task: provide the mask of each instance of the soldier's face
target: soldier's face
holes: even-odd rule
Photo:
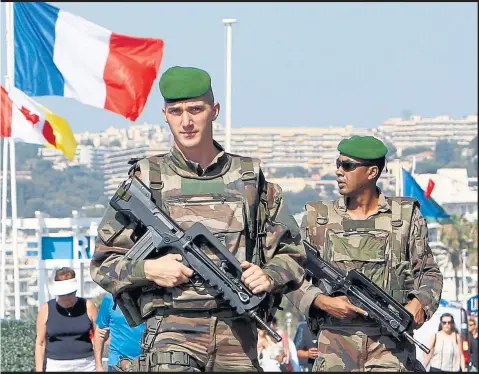
[[[169,125],[177,145],[184,148],[196,148],[205,145],[210,145],[213,136],[212,131],[212,123],[218,116],[220,107],[218,103],[211,103],[206,95],[203,97],[181,101],[177,101],[172,103],[166,103],[162,110],[166,121]]]
[[[336,171],[337,181],[340,195],[350,196],[361,192],[364,188],[374,182],[379,170],[377,166],[373,166],[369,164],[365,160],[357,159],[341,154],[337,160]]]

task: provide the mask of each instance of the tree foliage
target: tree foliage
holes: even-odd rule
[[[429,147],[425,146],[416,146],[414,147],[409,147],[402,150],[401,156],[404,157],[421,153],[425,151],[429,151],[433,150]]]
[[[312,173],[308,170],[302,167],[280,167],[282,168],[277,168],[275,171],[270,173],[270,177],[274,178],[291,177],[295,177],[299,178],[310,177]]]
[[[397,149],[392,143],[388,141],[384,141],[384,143],[386,146],[388,150],[386,157],[387,160],[393,160],[397,158]]]
[[[296,214],[302,212],[304,209],[304,204],[309,201],[315,201],[319,199],[318,191],[315,191],[311,186],[306,186],[302,191],[298,192],[290,192],[288,191],[284,192],[284,198],[287,205],[289,209],[292,214]]]
[[[463,218],[453,216],[455,224],[444,225],[442,226],[441,235],[441,241],[447,246],[449,253],[449,261],[452,265],[456,279],[456,295],[459,295],[459,286],[457,274],[462,267],[462,250],[466,249],[468,252],[466,267],[470,269],[472,265],[477,265],[478,261],[478,232],[477,221],[472,223]]]
[[[460,149],[455,141],[446,140],[441,138],[436,144],[435,151],[436,159],[445,165],[452,162],[460,160]]]
[[[83,206],[93,206],[97,204],[106,205],[107,200],[104,194],[104,178],[102,173],[83,166],[74,166],[66,168],[62,171],[54,169],[51,161],[40,159],[37,155],[38,146],[32,147],[28,144],[18,143],[22,146],[17,147],[17,170],[29,170],[31,174],[31,179],[17,179],[17,213],[19,217],[34,217],[35,211],[41,211],[52,217],[62,217],[71,216],[73,210],[80,211]],[[11,214],[10,204],[7,204],[10,210],[7,214]]]
[[[1,320],[1,338],[2,342],[1,347],[1,367],[3,372],[10,372],[19,371],[17,372],[35,371],[34,353],[36,333],[35,321],[27,320],[22,321],[18,320]]]
[[[462,154],[462,147],[456,143],[458,142],[442,139],[436,143],[434,159],[426,160],[417,163],[415,172],[418,174],[436,173],[439,168],[466,168],[468,172],[468,176],[477,176],[477,144],[475,144],[476,149],[475,151],[472,144],[474,140],[471,143],[469,152]],[[415,147],[411,148],[406,148],[403,152],[403,156],[408,149],[411,153],[414,148],[421,148],[419,147]],[[474,151],[476,155],[474,159]]]

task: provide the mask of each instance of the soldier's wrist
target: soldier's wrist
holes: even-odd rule
[[[317,296],[314,301],[314,305],[319,309],[326,311],[327,311],[331,298],[330,296],[323,294],[321,294]]]
[[[152,265],[152,260],[144,260],[143,263],[143,268],[144,278],[151,281],[153,280],[151,275]]]

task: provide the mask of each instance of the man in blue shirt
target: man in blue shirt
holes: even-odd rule
[[[95,332],[94,343],[96,371],[104,371],[102,365],[102,360],[104,345],[110,334],[110,339],[108,361],[108,371],[120,371],[115,368],[115,365],[121,366],[120,358],[126,357],[130,359],[134,359],[141,354],[141,339],[144,328],[144,323],[138,326],[133,328],[129,326],[122,312],[118,307],[113,310],[114,303],[112,295],[108,293],[103,296],[96,320],[97,328]]]

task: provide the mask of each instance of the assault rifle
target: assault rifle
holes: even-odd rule
[[[202,223],[195,223],[185,231],[155,204],[150,190],[138,177],[133,176],[122,183],[110,201],[110,205],[120,214],[145,232],[127,253],[125,257],[135,262],[149,258],[155,258],[170,253],[179,253],[182,257],[182,263],[194,271],[193,277],[198,276],[217,290],[218,296],[225,300],[238,315],[246,315],[254,321],[278,342],[282,340],[280,335],[265,323],[258,314],[257,310],[264,306],[268,294],[264,292],[254,295],[241,280],[243,270],[240,263],[216,237]],[[135,324],[141,322],[141,316],[132,298],[128,292],[124,291],[117,296],[117,303],[127,319]],[[199,246],[206,245],[220,260],[220,266],[210,259]]]
[[[307,241],[303,240],[307,256],[306,271],[308,275],[319,280],[323,285],[328,295],[332,295],[338,293],[346,295],[352,304],[362,309],[368,313],[368,318],[373,319],[400,341],[403,337],[415,344],[426,353],[430,353],[430,350],[424,345],[412,337],[408,332],[413,322],[413,316],[408,310],[361,273],[354,269],[347,272],[346,274],[334,268],[320,257],[319,253],[315,247]]]

